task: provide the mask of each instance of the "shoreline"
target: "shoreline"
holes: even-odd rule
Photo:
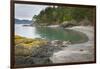
[[[87,36],[89,40],[87,42],[75,44],[72,44],[67,47],[66,47],[62,50],[58,52],[56,52],[53,54],[54,55],[50,57],[50,60],[54,63],[68,63],[75,62],[90,61],[94,61],[94,28],[91,26],[75,26],[70,28],[66,28],[64,29],[69,29],[81,32],[85,34],[87,35],[85,36]],[[77,57],[75,57],[76,54]]]
[[[16,60],[18,60],[16,63],[17,64],[24,64],[24,62],[27,62],[27,64],[31,64],[30,62],[31,60],[32,64],[37,64],[41,63],[39,64],[45,63],[43,64],[47,63],[47,64],[52,62],[53,63],[67,63],[76,62],[89,61],[93,61],[94,59],[94,53],[93,48],[94,50],[93,41],[94,43],[93,39],[94,40],[93,36],[94,38],[93,32],[94,34],[93,27],[91,26],[73,26],[75,27],[65,28],[65,30],[68,29],[77,31],[82,33],[86,35],[89,39],[87,42],[74,44],[67,44],[69,45],[62,47],[64,46],[58,45],[60,46],[56,46],[53,44],[54,45],[49,44],[41,46],[37,48],[34,48],[34,49],[35,51],[32,50],[33,48],[31,49],[32,51],[32,55],[31,53],[28,57],[20,56],[22,57],[16,56]],[[21,38],[27,39],[28,38],[20,37]],[[23,59],[23,61],[19,60],[21,59]],[[28,41],[31,40],[30,38]],[[32,43],[27,42],[30,44]],[[15,47],[19,48],[18,46]],[[36,39],[39,40],[41,39]],[[27,46],[30,47],[32,46]],[[28,51],[27,54],[29,53]],[[56,28],[55,26],[54,28]],[[17,38],[19,38],[18,36]],[[23,47],[22,49],[24,49]],[[30,51],[30,49],[28,50]],[[41,58],[42,57],[44,58]],[[34,59],[36,60],[33,60]]]

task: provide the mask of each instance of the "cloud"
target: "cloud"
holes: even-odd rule
[[[31,20],[33,16],[39,14],[41,10],[45,9],[45,8],[49,6],[47,5],[36,5],[22,4],[15,4],[15,18],[22,19],[26,19]]]

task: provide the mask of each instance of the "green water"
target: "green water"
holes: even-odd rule
[[[40,27],[36,28],[36,33],[40,34],[41,37],[46,39],[49,40],[66,40],[67,41],[68,40],[72,42],[72,43],[83,42],[87,41],[87,36],[84,34],[80,32],[67,29],[66,30],[61,28],[53,28],[43,27]]]
[[[73,43],[78,43],[87,41],[88,39],[86,35],[80,32],[79,32],[72,30],[66,29],[66,30],[62,28],[56,28],[42,27],[36,27],[24,26],[19,24],[15,24],[15,33],[18,35],[29,38],[43,38],[49,40],[61,40],[66,41],[64,40],[69,40]]]

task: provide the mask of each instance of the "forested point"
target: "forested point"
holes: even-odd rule
[[[34,15],[33,18],[34,24],[43,26],[54,25],[60,25],[64,23],[69,22],[73,24],[74,25],[94,25],[95,21],[95,8],[87,7],[74,7],[60,6],[51,6],[53,7],[50,6],[41,11],[38,15]]]

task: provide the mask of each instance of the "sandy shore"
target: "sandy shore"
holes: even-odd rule
[[[77,62],[92,61],[94,61],[94,28],[91,26],[77,26],[70,28],[65,28],[67,29],[71,29],[77,31],[79,31],[87,35],[87,36],[89,40],[87,42],[78,44],[72,44],[67,47],[66,47],[62,50],[58,52],[55,52],[51,58],[50,56],[50,60],[54,63],[64,63]]]
[[[51,26],[47,26],[53,28],[59,27],[59,25],[49,25]]]

